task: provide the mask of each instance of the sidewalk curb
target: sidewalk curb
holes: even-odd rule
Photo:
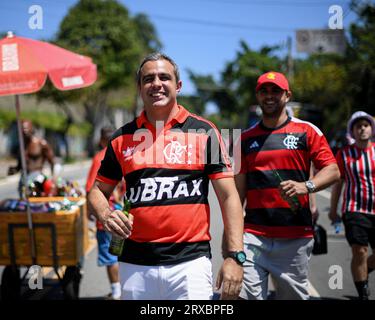
[[[0,186],[1,186],[5,185],[9,183],[13,183],[18,182],[20,178],[20,174],[18,173],[19,174],[12,175],[4,178],[0,178]]]

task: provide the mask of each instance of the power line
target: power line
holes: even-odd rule
[[[345,19],[348,15],[352,13],[352,10],[349,4],[344,11],[343,15],[343,19]]]
[[[150,15],[148,16],[155,19],[164,20],[170,22],[177,22],[191,24],[196,24],[206,26],[226,28],[232,29],[236,29],[266,32],[278,32],[282,33],[287,32],[294,32],[295,28],[272,27],[268,26],[254,25],[247,25],[214,21],[212,20],[202,20],[190,18],[174,17],[167,16],[161,15]],[[218,4],[223,3],[229,3],[231,2],[239,4],[243,3],[249,4],[249,2],[229,0],[216,1],[214,0],[200,0],[198,1],[214,2]],[[276,1],[251,1],[251,3],[273,4]],[[348,4],[344,14],[344,18],[352,12]],[[56,16],[58,12],[51,12],[51,10],[48,10],[48,15],[52,15]],[[296,2],[294,1],[282,1],[282,3],[293,4]],[[4,10],[11,11],[17,8],[3,8]],[[323,4],[323,1],[318,3]]]
[[[214,21],[194,19],[188,18],[176,17],[172,17],[160,15],[150,15],[152,18],[164,20],[184,23],[197,24],[208,26],[221,27],[225,28],[248,29],[254,30],[257,29],[265,31],[280,32],[291,32],[295,30],[294,28],[271,27],[267,26],[251,25],[244,25],[240,24],[226,23]]]
[[[308,2],[304,1],[272,1],[258,0],[260,1],[254,0],[250,1],[238,0],[223,0],[219,1],[215,0],[191,0],[188,2],[209,2],[214,3],[218,5],[225,4],[239,5],[258,6],[280,6],[284,7],[288,6],[299,7],[321,7],[333,5],[332,0],[326,1],[312,1]],[[348,1],[343,0],[335,1],[335,4],[341,3],[345,5]]]

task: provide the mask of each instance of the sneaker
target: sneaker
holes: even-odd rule
[[[119,300],[122,298],[120,297],[115,297],[111,294],[113,293],[109,293],[105,298],[105,300]]]
[[[370,289],[368,286],[363,289],[363,294],[358,297],[359,300],[369,300],[370,294]]]

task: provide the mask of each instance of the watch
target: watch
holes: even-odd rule
[[[227,257],[229,257],[235,260],[239,265],[243,266],[243,265],[246,260],[246,255],[244,251],[229,251],[227,255]]]
[[[314,183],[310,180],[309,180],[305,182],[306,187],[308,191],[308,193],[313,193],[315,191],[316,187]]]

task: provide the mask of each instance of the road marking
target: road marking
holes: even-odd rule
[[[20,174],[14,174],[16,175],[9,176],[2,179],[0,179],[0,187],[5,186],[3,185],[8,185],[10,183],[14,183],[18,182],[20,178]]]
[[[342,240],[336,239],[328,239],[328,242],[333,243],[343,243],[347,244],[347,241],[343,239]]]

